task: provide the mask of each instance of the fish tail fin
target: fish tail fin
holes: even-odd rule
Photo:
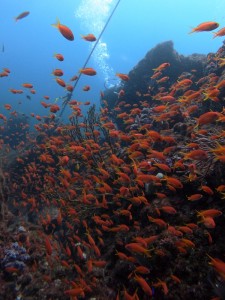
[[[146,252],[146,256],[150,258],[152,257],[151,252],[150,254],[150,250],[147,250]]]
[[[55,24],[51,24],[52,26],[58,28],[60,24],[60,21],[58,17],[56,19],[56,23]]]
[[[191,27],[190,26],[191,30],[191,31],[187,33],[190,34],[191,34],[195,32],[195,28]]]
[[[198,218],[199,217],[203,217],[201,213],[202,212],[200,212],[196,210]],[[202,221],[197,221],[200,222]]]
[[[212,39],[213,37],[213,39],[217,37],[217,32],[212,32],[213,36]]]

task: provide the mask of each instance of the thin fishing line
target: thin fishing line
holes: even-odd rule
[[[86,60],[82,68],[85,68],[89,61],[95,49],[98,44],[100,39],[108,25],[111,19],[119,4],[121,0],[118,0],[117,3],[111,13],[100,34],[94,45],[94,46],[91,51]],[[66,98],[65,99],[63,103],[63,106],[59,116],[60,117],[62,116],[68,103],[71,99],[73,92],[70,93],[69,93],[64,97],[62,98]],[[74,82],[73,91],[74,91],[77,85],[82,74],[83,73],[80,73],[75,83]]]

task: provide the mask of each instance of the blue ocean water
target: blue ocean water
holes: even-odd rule
[[[87,42],[81,38],[81,34],[93,33],[98,37],[118,0],[75,0],[59,1],[47,0],[43,1],[27,0],[10,0],[6,2],[1,0],[0,18],[1,22],[0,39],[0,68],[9,68],[11,72],[9,76],[0,78],[1,112],[3,109],[3,104],[7,103],[11,104],[14,110],[27,114],[33,113],[43,115],[48,113],[40,104],[44,95],[50,96],[49,103],[56,103],[61,106],[63,101],[60,97],[65,96],[67,92],[55,82],[52,72],[57,67],[64,71],[63,79],[68,83],[70,78],[77,73],[86,60],[94,44]],[[186,1],[172,0],[168,1],[162,0],[153,1],[149,0],[121,0],[87,66],[95,68],[98,74],[92,77],[82,76],[71,98],[80,101],[89,101],[99,106],[100,91],[104,90],[105,86],[110,86],[118,83],[115,72],[127,73],[141,60],[150,49],[159,43],[169,40],[174,41],[174,48],[180,53],[186,55],[197,53],[205,54],[216,51],[222,44],[223,38],[212,39],[212,32],[188,34],[192,28],[205,21],[215,21],[220,23],[220,28],[225,26],[224,9],[224,0]],[[74,41],[69,41],[64,38],[57,29],[50,25],[56,23],[57,18],[72,30],[75,37]],[[24,89],[24,93],[20,95],[10,93],[9,88],[20,89],[23,82],[33,83],[36,95],[30,94],[29,90]],[[15,22],[14,18],[24,11],[31,12],[27,17]],[[54,53],[62,53],[65,59],[62,63],[53,58]],[[92,89],[88,92],[82,91],[83,85],[90,85]],[[31,96],[30,101],[26,96]]]

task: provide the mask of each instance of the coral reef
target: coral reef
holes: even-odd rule
[[[148,52],[146,56],[128,75],[120,74],[123,84],[105,91],[100,112],[92,105],[84,117],[81,111],[81,104],[75,100],[68,101],[71,111],[68,124],[61,124],[53,116],[34,127],[38,133],[24,145],[18,145],[16,159],[4,152],[4,158],[12,159],[2,167],[2,186],[0,195],[5,205],[1,210],[1,225],[4,229],[1,234],[0,249],[1,272],[0,283],[4,287],[0,292],[1,298],[16,299],[136,299],[210,300],[216,295],[223,299],[225,274],[224,252],[225,248],[223,230],[225,223],[225,185],[224,174],[225,150],[224,127],[225,113],[223,106],[225,89],[224,64],[225,49],[224,44],[216,54],[183,56],[174,51],[172,42],[164,42]],[[9,212],[6,218],[4,211],[6,204]],[[10,189],[5,188],[10,184]]]

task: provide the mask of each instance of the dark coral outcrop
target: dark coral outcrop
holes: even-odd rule
[[[195,70],[195,80],[197,80],[204,76],[205,71],[205,67],[207,63],[207,56],[200,54],[194,54],[187,56],[182,55],[177,52],[174,48],[172,41],[167,41],[159,44],[149,51],[147,53],[145,57],[129,72],[129,76],[130,80],[126,82],[121,82],[120,86],[113,87],[105,91],[104,93],[108,103],[109,107],[112,108],[118,103],[118,94],[121,89],[124,89],[125,95],[119,99],[130,103],[131,104],[137,103],[139,99],[138,94],[144,95],[148,94],[150,89],[153,90],[156,84],[156,80],[151,78],[154,72],[154,68],[158,67],[162,63],[166,62],[170,63],[170,67],[164,71],[163,76],[169,76],[169,80],[166,87],[170,87],[177,79],[182,73],[186,73],[185,75],[191,74],[192,71]],[[150,94],[149,97],[151,99]]]

